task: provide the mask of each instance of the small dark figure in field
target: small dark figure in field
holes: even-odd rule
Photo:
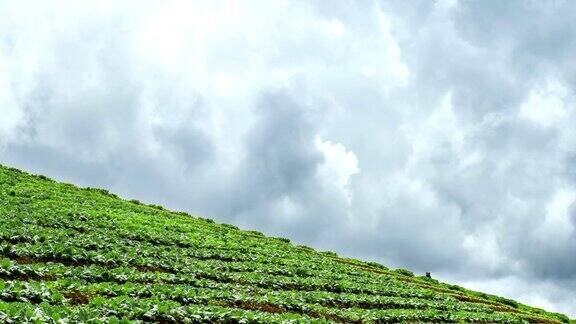
[[[427,278],[431,278],[431,273],[430,272],[426,272],[426,276]]]

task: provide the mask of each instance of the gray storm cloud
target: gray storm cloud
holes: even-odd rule
[[[344,1],[327,2],[315,1],[199,1],[77,2],[5,1],[0,4],[0,162],[82,185],[106,187],[119,194],[290,238],[302,243],[421,272],[432,271],[437,277],[576,316],[576,151],[575,110],[576,4],[569,1]]]

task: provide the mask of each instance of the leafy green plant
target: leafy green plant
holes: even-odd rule
[[[405,276],[414,277],[414,273],[411,271],[404,269],[402,269],[398,268],[400,269],[395,269],[394,272],[401,274]]]
[[[443,284],[434,279],[414,276],[409,270],[399,269],[392,271],[380,264],[339,257],[333,252],[317,252],[309,247],[291,244],[289,239],[268,237],[259,232],[242,230],[233,225],[215,223],[210,219],[193,217],[184,212],[171,212],[159,206],[123,200],[103,189],[88,188],[84,189],[0,166],[0,305],[0,323],[45,323],[214,322],[233,323],[370,322],[569,322],[565,315],[548,312],[521,304],[509,299],[475,292],[457,286]]]

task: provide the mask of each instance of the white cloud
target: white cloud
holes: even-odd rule
[[[525,118],[535,123],[544,127],[549,127],[555,124],[561,123],[567,116],[568,107],[566,107],[568,103],[568,91],[564,85],[556,80],[557,81],[548,81],[545,87],[541,88],[537,88],[531,91],[527,100],[520,108],[520,117]]]
[[[554,194],[552,198],[546,206],[546,215],[541,225],[537,230],[538,235],[543,242],[549,241],[552,236],[555,242],[559,242],[572,239],[574,232],[574,227],[571,219],[570,208],[576,200],[576,190],[569,188],[561,188]]]
[[[332,186],[343,188],[347,187],[350,177],[360,171],[358,167],[358,160],[354,152],[346,150],[346,147],[340,143],[333,143],[329,141],[324,141],[318,137],[316,137],[315,142],[321,152],[323,153],[325,161],[320,168],[319,173],[330,181]]]

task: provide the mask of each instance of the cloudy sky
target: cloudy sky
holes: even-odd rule
[[[345,1],[37,1],[7,0],[0,2],[0,162],[79,185],[104,187],[121,195],[234,224],[338,253],[422,272],[429,271],[438,278],[576,316],[576,2],[551,0],[491,1]]]

